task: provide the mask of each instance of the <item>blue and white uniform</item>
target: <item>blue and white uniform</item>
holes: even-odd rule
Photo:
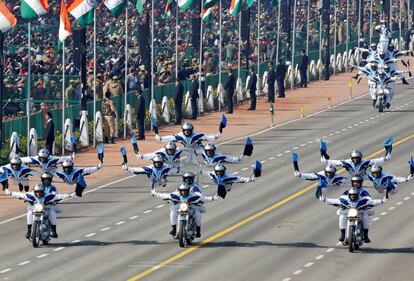
[[[6,188],[8,185],[8,179],[12,180],[14,184],[16,184],[24,186],[29,186],[29,177],[32,176],[39,176],[39,178],[41,174],[28,167],[22,164],[19,170],[15,170],[11,167],[11,163],[6,165],[1,167],[0,170],[0,183]]]
[[[392,37],[392,33],[389,27],[384,24],[382,24],[375,27],[375,30],[380,33],[380,39],[378,45],[378,50],[386,52],[388,49],[389,42]]]
[[[243,158],[242,156],[238,157],[231,156],[225,155],[221,153],[216,151],[213,156],[208,156],[204,150],[201,154],[201,156],[204,162],[207,166],[211,167],[219,163],[236,163],[241,162]]]
[[[175,151],[173,155],[168,154],[165,148],[162,148],[152,153],[142,154],[137,154],[137,158],[140,159],[147,160],[151,160],[155,157],[153,156],[159,155],[163,157],[165,165],[173,170],[171,171],[175,173],[177,174],[180,173],[181,169],[181,164],[180,162],[183,155],[184,150],[177,148],[176,147]]]
[[[217,185],[222,185],[227,189],[225,190],[230,191],[233,184],[238,183],[247,183],[254,182],[256,178],[252,177],[253,178],[244,177],[232,176],[226,173],[225,172],[223,176],[217,176],[214,171],[204,172],[206,171],[201,171],[201,172],[204,176],[208,177]]]
[[[165,165],[163,165],[159,168],[157,168],[153,165],[148,165],[150,166],[138,167],[132,168],[128,167],[128,171],[136,175],[144,174],[147,175],[151,182],[153,189],[156,185],[166,187],[167,177],[173,173],[170,168]]]
[[[388,189],[390,194],[395,194],[398,190],[397,184],[404,183],[410,181],[412,178],[412,176],[404,177],[399,177],[381,172],[381,173],[380,177],[376,178],[372,174],[368,174],[368,178],[373,184],[375,189],[380,193],[385,193]]]
[[[346,169],[350,174],[352,176],[359,175],[363,177],[364,179],[367,177],[366,170],[371,166],[375,164],[381,165],[382,164],[389,159],[384,157],[372,159],[366,159],[368,160],[361,159],[361,161],[356,165],[351,159],[341,160],[326,160],[323,156],[320,160],[328,166],[329,165],[337,167],[342,167]]]
[[[77,184],[75,185],[80,185],[82,188],[82,190],[86,188],[87,186],[86,182],[84,178],[86,176],[94,173],[97,172],[100,168],[98,165],[97,167],[81,168],[73,168],[72,172],[70,174],[66,173],[63,169],[55,172],[56,176],[63,180],[66,183],[70,185]]]
[[[325,171],[319,171],[321,172],[313,173],[295,173],[295,177],[296,176],[303,179],[311,181],[318,181],[318,188],[331,188],[336,189],[341,186],[345,185],[350,186],[350,180],[347,178],[337,173],[336,173],[331,177],[326,176]]]
[[[62,163],[66,160],[68,159],[70,160],[74,160],[75,156],[65,156],[61,157],[49,156],[48,159],[47,163],[44,163],[40,161],[38,156],[33,156],[35,157],[25,157],[21,158],[23,164],[32,164],[39,168],[44,172],[46,172],[55,173],[57,165]]]

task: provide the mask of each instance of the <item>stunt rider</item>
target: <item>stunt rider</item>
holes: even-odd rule
[[[170,141],[165,144],[164,148],[158,150],[152,153],[144,154],[140,154],[139,151],[137,155],[136,155],[138,159],[149,160],[153,159],[153,157],[157,155],[161,155],[164,159],[165,163],[165,165],[171,168],[172,172],[176,173],[176,174],[180,173],[181,169],[181,165],[180,161],[182,156],[183,150],[177,147],[175,143]]]
[[[23,164],[32,164],[38,167],[43,171],[46,172],[50,172],[54,173],[56,169],[57,165],[68,159],[73,160],[75,159],[75,153],[72,154],[72,156],[68,156],[60,157],[51,156],[48,150],[46,149],[41,149],[38,153],[38,155],[34,157],[23,157],[22,160]]]
[[[376,164],[371,167],[371,172],[372,173],[368,174],[368,178],[373,184],[376,190],[380,193],[388,192],[392,194],[394,194],[398,191],[397,184],[409,182],[413,177],[412,173],[406,177],[400,177],[388,174],[384,172],[382,166],[378,164]]]
[[[237,163],[242,161],[243,159],[243,155],[238,157],[231,156],[225,155],[218,151],[217,150],[215,145],[210,143],[209,143],[204,146],[204,149],[201,155],[205,164],[211,167],[212,166],[219,163]]]
[[[184,202],[189,203],[193,206],[194,213],[193,215],[195,220],[196,226],[196,236],[197,238],[201,237],[201,213],[198,207],[201,202],[209,202],[218,200],[219,197],[216,195],[212,197],[204,196],[201,193],[195,192],[194,193],[190,192],[190,188],[188,184],[183,184],[178,187],[178,191],[175,191],[171,193],[157,193],[154,188],[151,191],[152,196],[166,200],[170,200],[174,204],[170,209],[170,219],[172,230],[168,233],[175,237],[176,234],[176,225],[179,207],[179,203]]]
[[[3,190],[8,189],[8,179],[12,179],[14,184],[18,184],[20,193],[24,188],[25,193],[29,191],[29,176],[40,176],[40,173],[39,173],[24,165],[22,165],[22,161],[20,157],[16,155],[10,159],[10,164],[0,167],[0,181],[3,186]]]

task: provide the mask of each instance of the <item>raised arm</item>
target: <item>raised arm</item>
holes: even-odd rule
[[[301,178],[307,180],[318,180],[319,178],[317,174],[315,173],[300,173],[302,172],[295,171],[294,173],[295,177]]]
[[[101,167],[99,164],[98,166],[85,168],[83,171],[83,175],[90,175],[96,172],[101,169]]]

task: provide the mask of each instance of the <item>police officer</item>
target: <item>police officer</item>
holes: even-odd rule
[[[111,143],[115,143],[115,110],[116,112],[115,106],[111,98],[111,94],[109,90],[105,93],[105,97],[103,100],[102,108],[103,110],[105,130],[105,143],[108,143],[110,137]]]

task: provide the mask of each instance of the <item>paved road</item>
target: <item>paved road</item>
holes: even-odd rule
[[[203,216],[203,238],[210,242],[183,251],[169,235],[168,204],[150,196],[146,177],[134,177],[100,189],[85,196],[62,204],[65,211],[59,219],[58,230],[61,237],[49,246],[35,249],[24,239],[25,227],[25,217],[0,226],[0,280],[73,280],[74,276],[79,280],[126,280],[143,272],[147,274],[144,280],[165,280],[175,278],[183,280],[353,280],[410,280],[414,261],[411,257],[414,243],[411,201],[414,197],[411,183],[400,186],[400,191],[385,205],[378,207],[372,223],[370,235],[373,242],[358,253],[351,254],[341,246],[336,245],[338,234],[336,209],[314,199],[314,189],[304,192],[310,183],[294,178],[289,153],[294,150],[299,154],[301,171],[318,171],[324,167],[319,161],[319,138],[324,137],[328,142],[331,158],[345,158],[351,150],[358,148],[368,155],[382,156],[382,143],[389,136],[394,136],[395,141],[402,140],[394,149],[392,160],[384,166],[387,170],[398,175],[408,175],[407,161],[414,149],[413,123],[414,97],[410,88],[404,88],[395,99],[393,112],[379,114],[369,107],[370,101],[365,97],[308,118],[282,126],[253,137],[255,148],[254,158],[230,168],[232,172],[247,176],[251,174],[250,166],[256,159],[265,161],[263,175],[256,183],[234,186],[227,199],[207,204],[208,213]],[[239,140],[219,147],[227,153],[239,154],[245,140]],[[211,187],[205,187],[205,194],[214,194],[215,190]],[[176,187],[172,182],[165,190],[172,190]],[[339,192],[331,192],[328,197],[335,197]],[[203,178],[203,186],[210,183]],[[373,195],[380,197],[374,190]]]

